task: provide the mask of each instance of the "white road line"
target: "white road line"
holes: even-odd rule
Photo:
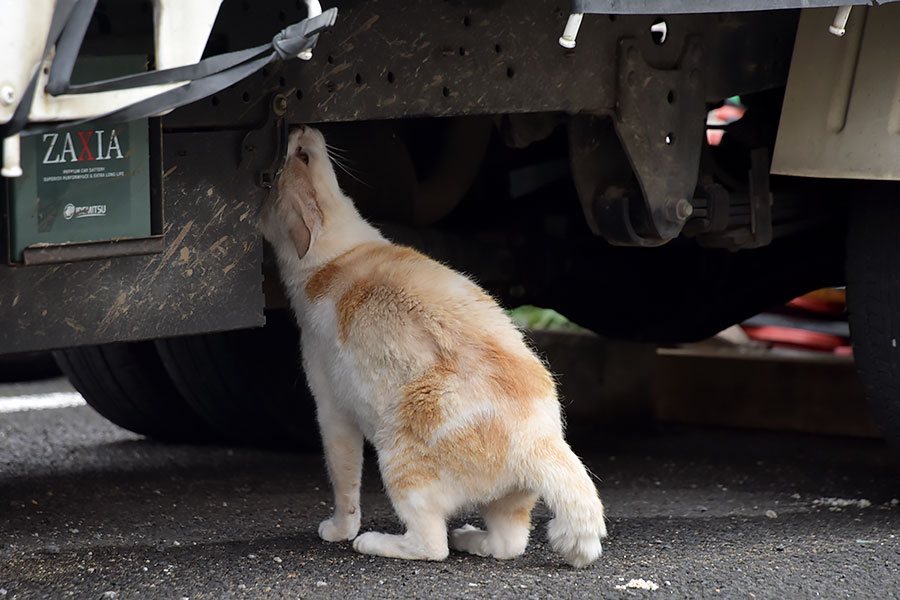
[[[85,401],[81,395],[75,392],[58,392],[38,395],[29,395],[14,397],[0,397],[0,413],[5,413],[72,407],[85,405]]]

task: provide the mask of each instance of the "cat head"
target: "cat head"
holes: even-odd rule
[[[260,226],[264,236],[280,251],[293,252],[302,260],[315,245],[316,240],[324,230],[331,206],[340,201],[341,194],[322,134],[316,129],[301,125],[290,132],[286,157],[274,191],[261,212]]]

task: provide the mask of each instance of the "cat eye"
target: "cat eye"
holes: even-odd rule
[[[303,151],[302,147],[298,147],[297,154],[297,155],[304,163],[308,165],[309,163],[309,154],[304,151]]]

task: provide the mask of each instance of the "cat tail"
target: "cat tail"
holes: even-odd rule
[[[580,460],[563,440],[551,443],[549,448],[537,449],[532,476],[534,487],[542,497],[555,516],[547,525],[550,546],[564,557],[567,562],[577,568],[585,567],[600,557],[602,552],[601,539],[607,536],[603,506],[591,477]]]

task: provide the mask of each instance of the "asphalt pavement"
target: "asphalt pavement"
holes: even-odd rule
[[[881,441],[713,429],[690,429],[635,423],[633,430],[598,431],[574,444],[596,476],[608,513],[610,534],[600,561],[583,571],[567,567],[545,542],[548,512],[539,506],[529,550],[519,559],[500,561],[453,553],[442,563],[408,562],[357,555],[348,543],[329,544],[317,538],[317,523],[330,514],[330,497],[321,456],[235,447],[168,445],[146,440],[110,424],[85,406],[0,413],[0,600],[169,598],[173,599],[422,598],[888,598],[900,596],[900,467]],[[363,492],[363,530],[398,531],[399,526],[383,493],[373,460],[368,459]],[[452,525],[478,521],[476,515],[462,515]]]

